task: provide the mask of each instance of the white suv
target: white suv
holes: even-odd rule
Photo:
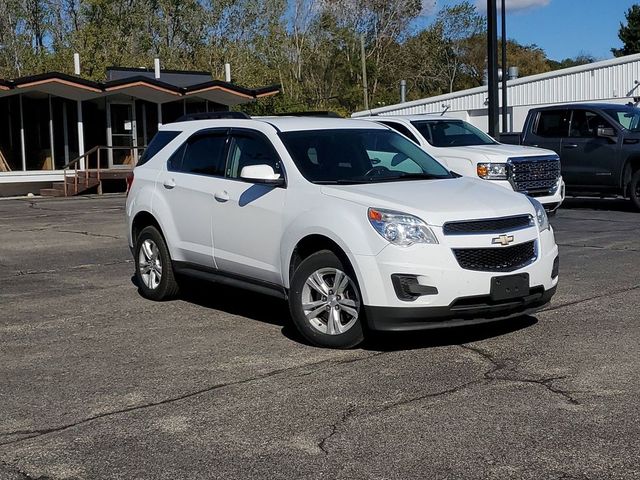
[[[459,119],[435,115],[408,115],[406,116],[381,116],[367,117],[362,119],[381,123],[403,134],[453,171],[462,175],[485,179],[507,188],[536,198],[549,212],[555,212],[565,198],[565,187],[561,175],[560,159],[556,152],[534,147],[502,144],[470,124]]]
[[[362,341],[366,329],[392,331],[435,328],[486,322],[529,312],[549,302],[558,282],[558,249],[543,206],[535,200],[484,181],[455,175],[402,135],[380,124],[347,119],[287,117],[242,119],[230,112],[217,119],[183,121],[162,126],[135,169],[126,207],[129,241],[135,260],[137,280],[141,294],[157,301],[177,295],[180,274],[287,298],[294,323],[304,338],[316,345],[339,348],[353,347]]]

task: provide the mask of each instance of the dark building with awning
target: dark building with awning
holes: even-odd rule
[[[70,170],[97,169],[118,173],[133,168],[141,151],[146,146],[161,124],[171,122],[186,114],[228,110],[234,106],[279,93],[279,86],[250,89],[229,82],[214,80],[208,72],[162,70],[158,73],[152,69],[110,67],[105,82],[95,82],[76,76],[54,72],[8,80],[0,80],[0,196],[37,192],[42,188],[51,187],[54,182],[64,182]]]

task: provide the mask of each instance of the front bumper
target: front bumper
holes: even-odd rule
[[[498,321],[533,313],[545,305],[549,303],[557,288],[555,285],[552,289],[546,290],[542,287],[533,288],[528,296],[515,300],[499,303],[493,303],[484,296],[463,298],[463,302],[454,301],[450,306],[442,307],[412,307],[408,308],[392,307],[379,307],[365,306],[366,319],[369,329],[377,331],[407,331],[436,329],[480,324]],[[475,304],[468,302],[475,300]]]
[[[553,212],[558,209],[564,200],[565,196],[565,184],[561,176],[553,193],[548,195],[538,196],[533,197],[542,204],[548,212]],[[513,185],[508,181],[486,180],[508,189],[513,190]]]
[[[536,256],[534,261],[516,270],[503,272],[462,269],[451,249],[462,247],[479,247],[491,245],[494,235],[444,235],[441,227],[432,227],[440,243],[435,245],[417,244],[407,248],[388,245],[376,256],[356,255],[353,264],[358,279],[366,315],[370,328],[377,330],[403,330],[433,328],[485,322],[516,315],[522,315],[547,303],[554,294],[558,281],[556,260],[558,251],[552,228],[539,233],[537,227],[509,232],[514,238],[514,245],[535,240]],[[524,273],[529,275],[529,292],[525,297],[503,302],[492,302],[490,298],[492,278]],[[393,282],[393,276],[415,276],[420,295],[412,299],[402,298]]]

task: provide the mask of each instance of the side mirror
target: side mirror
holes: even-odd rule
[[[617,137],[615,129],[611,127],[598,127],[597,130],[597,136],[599,137],[606,138],[611,140],[615,140]]]
[[[275,186],[283,186],[285,182],[284,181],[280,174],[276,174],[271,166],[267,165],[252,165],[243,167],[240,174],[240,178],[253,183],[257,183]]]

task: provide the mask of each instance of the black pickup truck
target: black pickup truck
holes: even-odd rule
[[[508,134],[500,137],[501,142],[528,145],[556,151],[561,158],[561,171],[568,195],[623,196],[632,200],[636,208],[640,210],[640,109],[634,106],[614,104],[597,104],[572,104],[530,109],[524,125],[524,131],[520,134]]]

